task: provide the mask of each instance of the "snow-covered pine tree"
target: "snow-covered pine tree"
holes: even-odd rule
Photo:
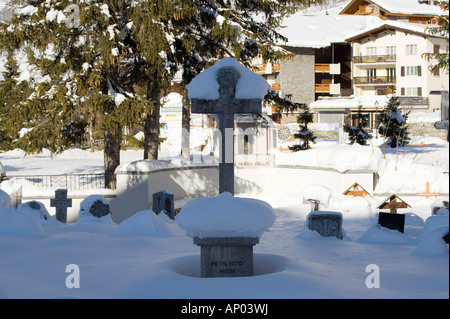
[[[380,124],[378,129],[380,134],[389,139],[385,142],[392,148],[395,148],[399,146],[405,146],[409,141],[409,133],[407,130],[407,125],[406,123],[409,112],[403,115],[400,109],[400,102],[397,96],[392,95],[389,99],[385,109],[382,114]]]
[[[308,123],[313,122],[313,116],[308,107],[305,107],[296,120],[299,124],[299,131],[293,135],[294,137],[301,140],[301,144],[296,144],[292,146],[289,146],[289,149],[295,152],[302,150],[306,150],[311,149],[311,143],[315,143],[316,136],[308,128]]]
[[[152,114],[153,104],[152,98],[158,94],[162,79],[167,82],[167,69],[164,63],[167,55],[166,37],[161,28],[154,9],[159,7],[165,14],[171,1],[98,0],[85,1],[76,4],[66,0],[38,0],[23,4],[16,4],[16,12],[8,23],[3,23],[0,30],[1,38],[0,50],[7,55],[9,61],[16,61],[14,68],[0,85],[0,89],[6,91],[14,82],[17,99],[9,99],[0,107],[16,110],[10,115],[16,117],[15,124],[22,133],[12,132],[17,140],[15,144],[30,153],[38,152],[47,147],[53,152],[59,152],[78,143],[86,125],[95,122],[95,126],[104,133],[104,143],[106,186],[113,188],[115,183],[114,171],[120,162],[120,148],[123,127],[134,123],[141,124],[145,115]]]
[[[363,106],[359,105],[356,116],[357,126],[352,126],[350,121],[344,125],[343,130],[349,134],[350,144],[358,143],[360,145],[366,145],[368,140],[372,139],[372,135],[367,132],[364,128],[368,126],[369,120],[367,116],[361,112]]]

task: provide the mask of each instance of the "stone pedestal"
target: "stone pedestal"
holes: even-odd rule
[[[253,246],[259,243],[259,238],[239,237],[213,238],[198,238],[194,238],[194,244],[195,244],[201,247],[201,277],[228,277],[253,276]]]

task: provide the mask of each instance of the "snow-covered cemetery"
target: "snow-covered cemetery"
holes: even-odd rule
[[[449,155],[448,132],[449,86],[448,1],[420,0],[328,0],[206,1],[127,0],[0,0],[0,299],[175,299],[179,302],[164,310],[175,317],[186,315],[228,316],[247,314],[280,317],[272,300],[325,299],[449,299]]]

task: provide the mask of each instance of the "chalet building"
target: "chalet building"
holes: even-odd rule
[[[423,53],[441,53],[448,52],[448,39],[432,35],[427,28],[437,25],[438,16],[449,16],[433,1],[403,0],[390,1],[386,0],[351,0],[335,15],[309,15],[297,14],[284,21],[287,27],[279,31],[290,40],[279,45],[293,53],[293,57],[272,65],[260,60],[255,62],[254,69],[264,75],[275,90],[290,94],[295,102],[308,104],[315,114],[315,122],[322,123],[336,122],[342,124],[345,117],[353,118],[360,109],[360,105],[370,119],[370,129],[377,127],[378,117],[384,108],[387,95],[394,94],[400,97],[402,105],[412,112],[432,112],[440,110],[440,96],[430,95],[430,91],[448,90],[448,74],[441,70],[431,73],[428,68],[433,62],[424,58]],[[280,114],[274,109],[268,112],[276,123],[283,124],[295,122],[297,114]]]

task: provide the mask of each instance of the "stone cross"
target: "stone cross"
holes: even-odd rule
[[[61,222],[66,223],[67,221],[67,207],[72,207],[72,199],[68,199],[67,196],[67,189],[59,189],[55,191],[55,198],[50,200],[50,205],[51,207],[55,207],[56,213],[56,219]]]
[[[219,129],[221,136],[221,144],[219,155],[219,193],[226,192],[234,193],[234,113],[262,113],[262,99],[235,99],[235,93],[236,85],[239,78],[239,73],[234,68],[228,67],[224,67],[218,71],[219,95],[219,100],[191,99],[191,109],[192,113],[202,113],[217,114],[219,117]]]

